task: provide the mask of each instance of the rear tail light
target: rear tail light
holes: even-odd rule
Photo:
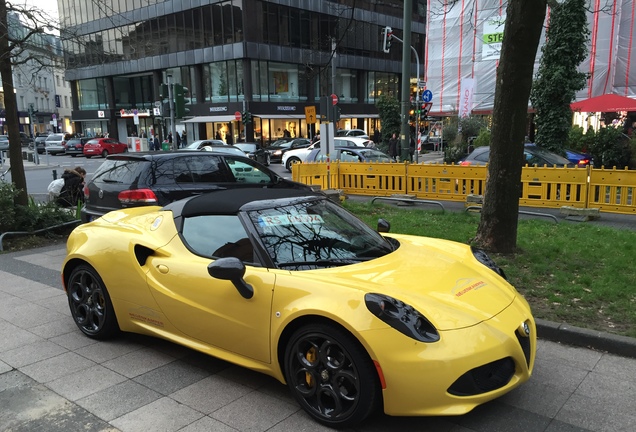
[[[85,185],[83,189],[84,195],[86,202],[88,199],[90,194],[89,189],[87,185]]]
[[[590,162],[590,160],[588,159],[581,159],[580,161],[579,159],[578,165],[585,166],[589,164]]]
[[[137,189],[133,190],[128,190],[120,192],[118,196],[119,201],[123,204],[137,204],[141,203],[152,204],[156,204],[158,201],[156,196],[152,190],[148,189]]]
[[[66,141],[62,141],[61,144],[62,147],[66,147]]]
[[[470,166],[471,164],[471,162],[469,161],[461,161],[459,165],[462,166]]]

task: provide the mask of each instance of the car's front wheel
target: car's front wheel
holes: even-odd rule
[[[101,154],[103,158],[106,158],[108,156],[108,152],[107,150],[103,150]]]
[[[270,166],[271,162],[271,155],[269,154],[267,154],[266,157],[265,165],[268,166]]]
[[[83,264],[78,266],[71,272],[67,287],[67,292],[70,310],[75,323],[84,334],[94,339],[106,339],[116,335],[119,331],[117,320],[106,286],[97,272],[90,266]]]
[[[377,372],[367,353],[359,342],[350,334],[336,325],[319,323],[305,326],[299,329],[292,335],[286,348],[284,361],[285,377],[292,394],[304,410],[317,421],[329,427],[340,428],[354,425],[363,421],[380,405],[381,391]]]
[[[286,169],[291,172],[291,168],[293,164],[300,163],[301,161],[299,158],[295,157],[291,157],[287,159],[286,164]]]

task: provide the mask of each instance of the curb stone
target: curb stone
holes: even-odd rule
[[[548,321],[541,319],[535,319],[537,330],[537,336],[542,339],[574,346],[589,348],[625,357],[636,358],[636,338],[624,336],[572,326],[564,323],[557,323]]]

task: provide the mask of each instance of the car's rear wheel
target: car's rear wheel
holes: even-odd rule
[[[286,381],[294,397],[305,411],[318,422],[333,428],[342,428],[360,423],[372,413],[380,404],[381,390],[376,370],[366,351],[354,337],[336,325],[319,323],[302,327],[293,334],[286,348],[284,365]]]
[[[71,154],[71,157],[74,157],[72,158],[76,157],[76,154]]]
[[[86,155],[86,159],[89,159],[93,156],[88,155]]]
[[[266,166],[270,166],[271,162],[271,157],[268,153],[266,156],[266,160],[265,164]]]
[[[83,264],[78,266],[72,271],[68,281],[67,292],[70,310],[76,324],[85,335],[97,339],[108,339],[119,333],[119,328],[111,300],[105,285],[98,273],[90,266]]]
[[[293,164],[300,163],[301,161],[299,158],[295,157],[291,157],[287,159],[286,165],[286,169],[291,172],[291,168]]]
[[[106,158],[108,156],[108,152],[107,150],[103,150],[101,154],[103,158]]]

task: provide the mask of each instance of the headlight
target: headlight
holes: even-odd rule
[[[440,339],[439,334],[433,325],[420,313],[411,306],[397,299],[381,294],[370,293],[365,295],[365,302],[369,311],[388,325],[405,335],[421,342],[435,342]]]
[[[279,150],[275,150],[273,154],[277,156],[280,156],[281,155],[281,151]]]
[[[498,274],[502,277],[507,280],[507,278],[503,270],[499,267],[496,264],[488,255],[485,251],[471,246],[471,249],[474,256],[478,261]]]

